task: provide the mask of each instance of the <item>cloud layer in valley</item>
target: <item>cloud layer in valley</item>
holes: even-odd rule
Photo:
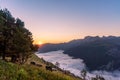
[[[45,60],[54,64],[57,62],[61,63],[60,64],[60,68],[65,70],[69,70],[69,71],[77,76],[80,76],[80,71],[86,68],[86,66],[82,59],[76,59],[72,57],[68,56],[70,55],[64,54],[62,50],[58,50],[60,51],[53,51],[45,53],[38,53],[40,54],[36,53],[37,56],[44,59]],[[87,75],[87,79],[89,79],[91,77],[95,77],[95,75],[99,75],[103,76],[106,80],[120,80],[120,71],[109,72],[105,71],[91,71],[93,72],[88,72]]]

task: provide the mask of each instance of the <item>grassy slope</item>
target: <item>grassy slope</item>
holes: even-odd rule
[[[63,73],[59,71],[55,71],[51,72],[50,71],[46,71],[45,66],[46,64],[43,63],[41,59],[39,59],[36,55],[32,55],[24,65],[12,64],[14,63],[7,62],[0,60],[0,80],[81,80],[77,78],[75,78],[75,77],[64,74]],[[35,61],[36,63],[44,65],[42,67],[38,67],[33,65],[28,64],[32,61]]]

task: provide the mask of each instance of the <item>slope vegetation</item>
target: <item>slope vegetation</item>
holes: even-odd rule
[[[52,71],[52,72],[45,69],[45,67],[43,66],[47,65],[43,63],[41,59],[40,59],[35,55],[33,54],[28,60],[25,64],[21,65],[12,63],[11,62],[7,62],[0,60],[0,80],[81,80],[79,79],[74,77],[66,74],[61,73],[63,72],[57,71]],[[44,65],[41,67],[40,67],[33,65],[32,65],[28,63],[32,61],[35,61],[36,63]]]

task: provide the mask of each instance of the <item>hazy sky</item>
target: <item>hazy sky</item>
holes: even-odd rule
[[[74,39],[82,38],[85,36],[91,35],[94,36],[98,35],[100,36],[107,35],[111,35],[120,36],[120,0],[0,0],[0,6],[3,8],[8,8],[8,9],[12,14],[13,16],[18,17],[24,21],[25,23],[25,27],[29,29],[33,34],[35,40],[37,41],[39,40],[45,43],[46,42],[52,42],[56,43],[57,42],[61,42],[68,41]]]

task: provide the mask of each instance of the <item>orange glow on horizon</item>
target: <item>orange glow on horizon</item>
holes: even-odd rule
[[[33,36],[34,41],[33,44],[37,44],[40,45],[48,43],[52,43],[55,44],[68,42],[75,39],[79,39],[81,38],[69,37],[65,37],[61,38],[55,37],[54,38],[48,37],[43,37]]]
[[[41,40],[34,40],[33,44],[41,45],[44,44]]]
[[[58,37],[57,35],[51,36],[53,35],[49,36],[43,36],[45,37],[38,35],[34,34],[33,36],[34,42],[33,44],[40,44],[40,45],[48,43],[58,44],[59,43],[65,43],[71,41],[71,40],[80,39],[84,38],[83,35],[77,36],[76,35],[68,36],[67,35],[63,36],[59,35]],[[61,37],[62,37],[62,38],[61,39]]]
[[[41,45],[47,43],[52,43],[56,44],[59,43],[63,43],[63,41],[51,41],[47,42],[49,41],[44,41],[44,42],[40,40],[34,40],[33,44]],[[66,40],[66,42],[67,42],[67,41]]]
[[[48,43],[52,43],[55,44],[68,42],[72,40],[74,39],[65,40],[64,39],[62,40],[53,40],[55,39],[51,40],[49,39],[45,40],[41,39],[42,40],[38,39],[34,39],[34,40],[33,44],[37,44],[40,45]]]
[[[38,44],[41,45],[44,43],[42,41],[38,41]]]

